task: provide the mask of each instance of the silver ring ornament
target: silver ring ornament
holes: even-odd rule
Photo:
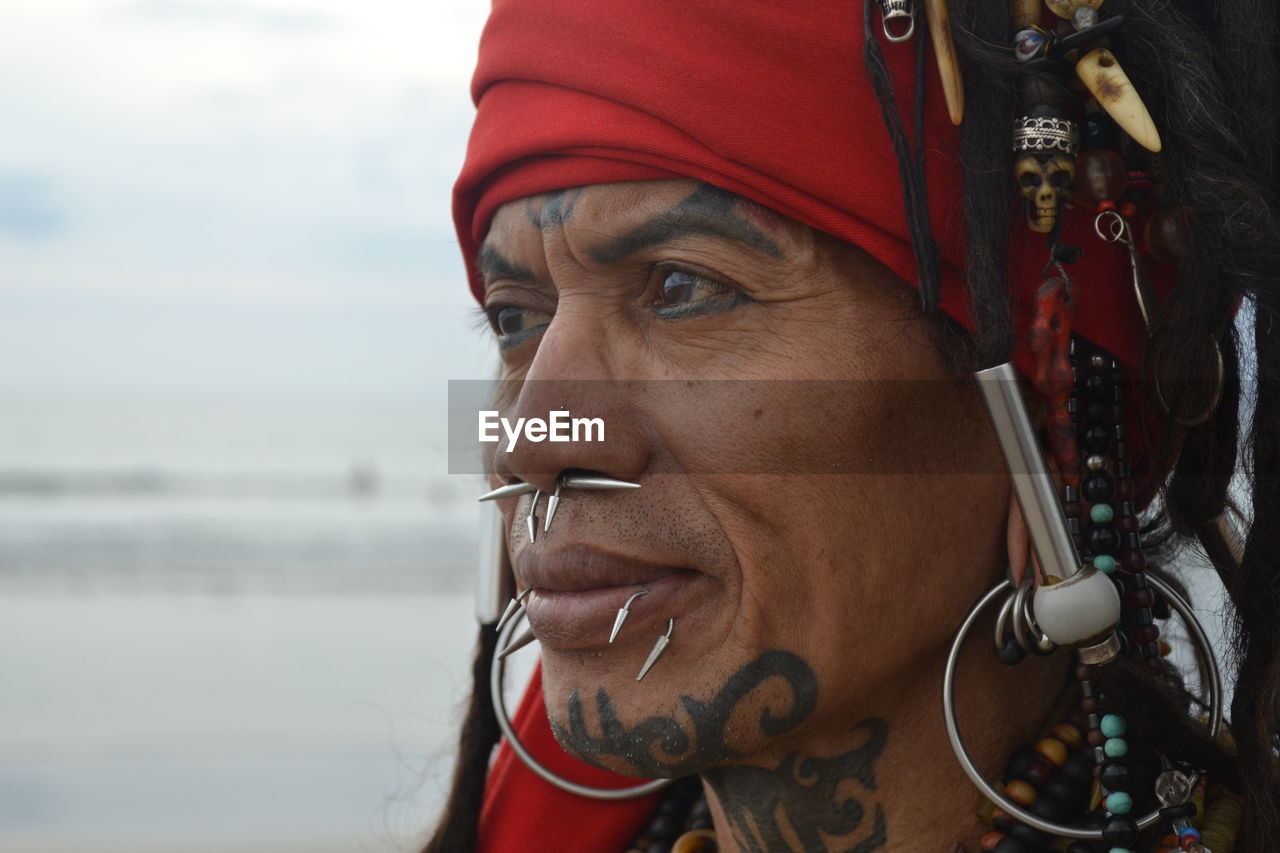
[[[1066,838],[1097,841],[1102,840],[1102,829],[1082,829],[1042,819],[1010,800],[979,772],[961,738],[955,711],[955,674],[961,648],[965,639],[982,612],[1013,586],[1008,579],[1003,579],[972,606],[962,622],[952,642],[943,675],[943,707],[948,736],[958,761],[975,786],[994,804],[1015,819],[1043,832]],[[1148,583],[1169,602],[1170,606],[1180,615],[1198,649],[1197,660],[1201,663],[1203,676],[1208,688],[1209,737],[1216,739],[1220,732],[1223,714],[1222,701],[1223,690],[1219,668],[1208,638],[1190,606],[1176,591],[1154,574],[1146,574]],[[1138,829],[1145,829],[1161,819],[1158,809],[1137,820]],[[1190,785],[1194,786],[1198,775],[1192,773]],[[1014,612],[1015,628],[1018,619]]]
[[[490,669],[490,686],[496,716],[500,729],[518,758],[540,778],[561,790],[590,799],[608,801],[619,801],[640,798],[654,793],[670,785],[674,780],[660,779],[629,787],[616,789],[596,788],[573,782],[554,773],[537,761],[517,737],[508,715],[503,688],[506,662],[495,655]],[[499,634],[496,648],[505,648],[521,619],[513,617]]]

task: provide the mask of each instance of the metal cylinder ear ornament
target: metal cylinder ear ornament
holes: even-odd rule
[[[1024,403],[1016,369],[1008,362],[976,373],[976,377],[991,416],[998,442],[1010,472],[1014,494],[1026,523],[1029,538],[1038,561],[1049,582],[1035,590],[1031,609],[1036,625],[1057,646],[1095,645],[1113,631],[1120,618],[1120,598],[1112,581],[1092,566],[1083,567],[1069,532],[1053,480],[1043,458]]]

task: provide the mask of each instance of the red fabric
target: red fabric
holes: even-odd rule
[[[506,202],[537,193],[595,183],[690,177],[722,187],[863,248],[909,283],[916,279],[896,160],[861,58],[863,25],[859,0],[814,0],[798,3],[758,0],[496,0],[484,33],[473,87],[478,113],[454,199],[455,223],[475,294],[482,296],[475,260],[495,209]],[[595,832],[597,822],[630,826],[648,805],[601,806],[561,794],[522,769],[504,747],[491,783],[485,814],[485,850],[520,850],[545,830],[564,851],[620,849],[570,840],[565,818],[571,814],[574,832]],[[1085,248],[1085,258],[1070,268],[1078,304],[1073,330],[1118,356],[1128,376],[1138,376],[1144,335],[1124,247],[1102,243],[1093,233],[1091,210],[1068,212],[1061,240]],[[957,132],[949,121],[932,57],[926,70],[925,132],[932,225],[943,259],[942,309],[972,330],[961,274],[963,260]],[[1046,261],[1045,241],[1018,221],[1010,238],[1009,280],[1016,297],[1019,328],[1025,332],[1034,317],[1034,298]],[[914,47],[884,44],[909,133],[914,83]],[[560,752],[549,739],[535,681],[522,712],[551,763]],[[1147,500],[1136,406],[1130,406],[1128,432],[1141,499]],[[1033,369],[1025,334],[1019,334],[1014,363],[1026,374]],[[1153,285],[1163,294],[1170,285],[1168,270],[1152,269]]]
[[[658,795],[618,802],[588,800],[561,790],[538,778],[522,763],[504,740],[489,774],[481,816],[478,849],[482,853],[510,853],[549,849],[566,852],[622,851],[641,828],[657,803]],[[567,755],[556,742],[550,728],[541,691],[541,668],[537,667],[512,722],[522,745],[547,769],[574,782],[594,787],[617,788],[635,786],[639,781],[583,764]]]

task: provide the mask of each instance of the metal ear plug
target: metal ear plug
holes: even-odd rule
[[[633,602],[638,598],[648,594],[649,590],[645,589],[635,593],[628,598],[623,607],[619,609],[609,639],[610,645],[614,642],[622,626],[629,614],[629,609]]]
[[[669,647],[674,625],[673,617],[669,622],[667,630],[665,634],[659,636],[653,648],[636,678],[637,682],[641,681],[664,652]]]

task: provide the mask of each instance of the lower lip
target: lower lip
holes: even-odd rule
[[[617,640],[621,644],[625,635],[651,623],[655,630],[665,627],[667,620],[682,615],[696,599],[695,589],[704,578],[697,572],[685,570],[665,576],[649,583],[574,591],[535,589],[527,604],[528,623],[543,647],[559,649],[577,649],[606,645],[618,611],[632,595],[646,588],[650,592],[632,602],[628,619]]]

